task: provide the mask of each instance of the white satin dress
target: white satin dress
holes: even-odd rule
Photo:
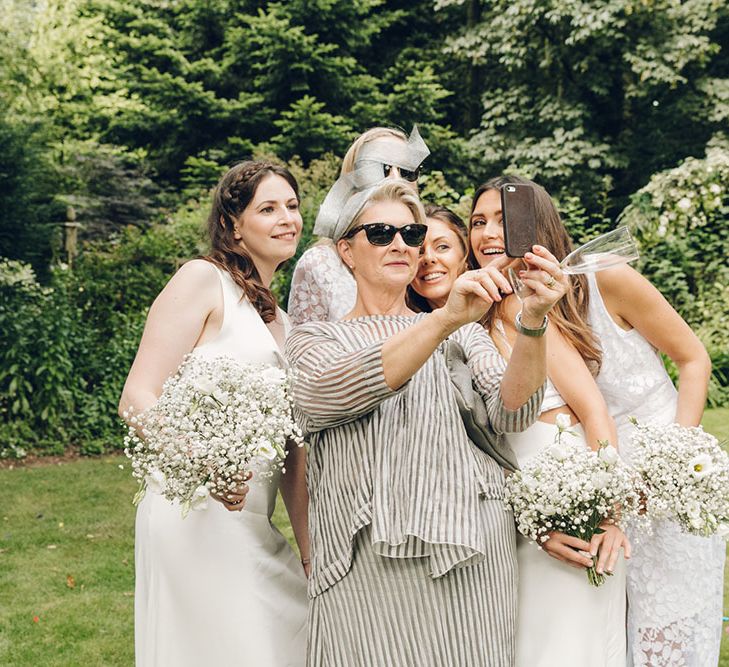
[[[656,522],[652,536],[629,534],[634,551],[627,568],[628,588],[628,636],[629,664],[637,666],[664,667],[712,667],[718,664],[721,637],[722,615],[723,575],[726,545],[723,539],[693,536],[682,532],[676,523]],[[632,426],[628,418],[632,416],[643,423],[668,424],[674,421],[677,404],[677,393],[655,348],[636,329],[624,330],[615,323],[604,304],[595,276],[588,274],[590,294],[589,323],[599,339],[603,352],[602,368],[596,380],[616,423],[621,455],[629,461]]]
[[[306,581],[299,559],[271,521],[280,477],[265,479],[253,476],[243,511],[230,513],[219,502],[209,499],[206,510],[193,510],[183,519],[178,505],[148,491],[137,510],[136,527],[135,653],[137,667],[205,667],[210,666],[301,667],[306,662]],[[224,321],[218,336],[192,352],[210,358],[227,354],[242,362],[279,364],[280,352],[271,333],[247,298],[241,300],[241,290],[225,272],[219,270],[223,293]]]
[[[624,667],[626,650],[625,622],[626,600],[625,560],[620,557],[612,574],[600,588],[590,585],[585,570],[575,568],[553,558],[521,535],[517,535],[518,589],[516,667]],[[558,430],[556,425],[538,421],[525,431],[505,435],[521,467],[543,449],[553,444]],[[547,381],[541,412],[561,407],[564,401],[552,383]],[[571,426],[576,436],[563,435],[565,445],[588,447],[582,426]]]

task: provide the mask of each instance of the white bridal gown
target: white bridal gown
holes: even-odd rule
[[[612,576],[608,576],[603,586],[595,587],[589,583],[585,569],[579,569],[557,560],[524,537],[517,534],[518,595],[516,639],[516,667],[624,667],[626,650],[625,622],[626,604],[625,562],[622,556],[618,559]],[[506,438],[516,456],[520,467],[555,442],[559,429],[553,424],[537,421],[524,432],[506,434]],[[553,384],[548,378],[540,413],[567,405]],[[582,426],[578,424],[570,427],[573,434],[562,434],[562,444],[573,447],[588,447]],[[503,325],[498,320],[496,324],[505,340]]]
[[[588,581],[586,570],[575,568],[555,559],[522,536],[517,535],[518,589],[516,667],[624,667],[626,647],[625,630],[625,560],[619,558],[612,576],[601,587],[594,587]],[[558,430],[556,425],[538,421],[522,433],[506,434],[521,467],[541,450],[553,444]],[[542,411],[565,405],[552,383],[548,383]],[[563,435],[562,442],[571,446],[587,446],[581,425],[571,426],[576,436]]]
[[[637,666],[666,667],[710,667],[718,664],[721,637],[723,576],[726,543],[720,538],[704,538],[683,533],[675,523],[661,522],[654,525],[653,535],[630,535],[634,553],[627,566],[628,586],[628,639],[630,664]],[[624,330],[614,322],[604,304],[594,275],[588,275],[590,291],[589,321],[603,348],[603,362],[597,382],[617,426],[621,455],[630,461],[631,415],[643,423],[668,424],[674,421],[677,403],[677,393],[655,348],[636,329]]]
[[[306,581],[299,559],[271,522],[280,477],[265,479],[253,476],[243,511],[230,513],[219,502],[209,499],[207,508],[181,516],[180,507],[149,491],[138,507],[136,525],[135,651],[137,667],[203,667],[214,666],[289,667],[305,665],[307,597]],[[228,355],[242,362],[278,363],[279,349],[270,331],[247,299],[240,300],[241,290],[225,272],[218,270],[222,285],[225,321],[217,338],[192,350],[194,354],[210,357]]]

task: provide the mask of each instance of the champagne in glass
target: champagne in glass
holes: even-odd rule
[[[574,275],[592,273],[630,262],[639,258],[639,252],[627,226],[623,225],[594,239],[575,249],[562,260],[560,267],[564,273]]]

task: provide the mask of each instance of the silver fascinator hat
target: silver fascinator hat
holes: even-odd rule
[[[369,142],[361,148],[356,160],[354,171],[339,177],[329,191],[320,207],[314,226],[314,234],[337,241],[342,237],[351,221],[358,213],[376,187],[381,184],[384,179],[383,165],[391,165],[406,170],[415,172],[430,153],[416,126],[414,126],[406,143],[390,142],[386,144],[375,141]]]

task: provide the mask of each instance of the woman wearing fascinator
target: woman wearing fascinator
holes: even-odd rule
[[[496,443],[507,432],[524,431],[534,420],[543,397],[546,362],[545,338],[520,334],[506,363],[486,333],[476,322],[512,288],[498,270],[489,268],[460,274],[441,309],[416,315],[406,304],[406,289],[415,276],[426,230],[424,209],[408,182],[385,180],[364,191],[357,190],[360,173],[343,175],[331,190],[343,204],[335,214],[325,206],[318,231],[331,239],[357,286],[355,303],[339,322],[309,322],[293,329],[285,350],[295,372],[292,393],[297,417],[310,444],[308,475],[312,569],[309,581],[310,598],[308,664],[344,667],[430,665],[511,667],[515,661],[516,574],[514,517],[503,508],[504,475],[495,450],[479,449],[470,442],[446,362],[446,338],[459,344],[464,356],[463,370],[486,414],[482,425]],[[546,315],[564,294],[566,280],[551,254],[539,247],[534,263],[553,280],[523,303],[521,318],[525,332],[541,330]]]
[[[310,321],[336,321],[349,311],[354,304],[356,296],[356,284],[350,273],[343,264],[331,240],[323,235],[322,228],[323,222],[320,214],[313,233],[324,238],[303,253],[294,270],[288,304],[288,315],[294,325]],[[421,164],[430,153],[415,126],[409,137],[402,130],[385,127],[375,127],[361,134],[348,149],[342,162],[341,175],[346,175],[358,170],[356,189],[363,189],[385,179],[403,179],[416,193]],[[331,193],[322,205],[322,214],[327,215],[336,214],[345,202],[337,199],[337,193]]]

